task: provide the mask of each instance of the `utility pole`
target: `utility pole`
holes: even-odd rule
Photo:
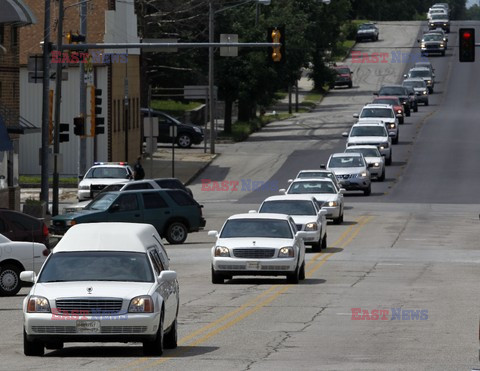
[[[41,192],[40,199],[46,203],[48,210],[49,196],[49,134],[49,95],[50,73],[50,0],[45,0],[44,36],[43,53],[43,84],[42,107],[42,119],[41,142]]]
[[[85,70],[85,64],[80,62],[80,105],[79,110],[80,116],[85,118],[85,123],[86,121],[87,114],[86,95]],[[87,148],[87,138],[83,136],[80,137],[79,156],[79,175],[85,175],[87,168],[86,160]],[[81,2],[80,15],[80,34],[86,37],[87,35],[87,2]]]
[[[214,48],[209,46],[209,74],[208,78],[209,82],[209,106],[210,128],[210,153],[215,155],[215,129],[214,125],[215,117],[214,77]],[[211,45],[214,41],[214,17],[215,13],[213,7],[213,0],[209,0],[209,42]]]
[[[62,74],[62,63],[57,63],[55,80],[56,84],[55,95],[54,139],[54,154],[53,163],[54,161],[53,180],[52,216],[58,215],[59,191],[58,159],[60,142],[59,141],[60,116],[61,100]],[[64,13],[63,0],[58,0],[58,5],[59,9],[58,16],[57,39],[57,47],[60,52],[63,52],[62,46],[63,30],[63,21]]]

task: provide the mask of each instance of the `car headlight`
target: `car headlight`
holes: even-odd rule
[[[422,43],[421,46],[421,48],[425,48],[426,47],[424,43]]]
[[[30,313],[50,313],[51,311],[48,299],[44,297],[40,296],[31,296],[29,299],[27,307],[27,312]]]
[[[400,110],[399,108],[397,111],[398,114],[401,114],[402,112],[401,108]]]
[[[444,46],[444,44],[440,44],[440,47],[443,48]]]
[[[329,207],[334,207],[338,206],[338,202],[336,201],[329,201],[328,204]]]
[[[363,177],[364,178],[368,176],[367,172],[362,172],[361,174],[360,172],[360,177]]]
[[[428,79],[427,84],[431,84],[432,82],[433,81],[429,80]]]
[[[230,253],[228,248],[226,247],[220,246],[216,246],[215,249],[215,254],[213,254],[217,257],[230,257]]]
[[[373,167],[379,167],[380,165],[380,163],[376,162],[374,164],[373,162]]]
[[[280,258],[287,258],[294,257],[294,252],[293,247],[284,247],[280,248],[278,256]]]
[[[444,23],[443,26],[447,26],[447,23]]]
[[[77,221],[74,219],[70,220],[68,220],[64,223],[67,225],[72,226],[77,224]]]
[[[307,223],[305,227],[305,231],[314,231],[318,230],[318,226],[316,222],[309,222],[311,223]]]
[[[393,129],[396,127],[395,123],[390,123],[389,126],[392,130]]]
[[[381,143],[380,145],[380,149],[385,149],[389,147],[389,146],[388,142],[384,142],[386,143]]]
[[[140,296],[133,298],[130,302],[128,310],[129,313],[153,313],[154,309],[153,301],[151,297],[146,295],[144,296]]]
[[[427,93],[427,91],[425,89],[423,92],[423,95],[426,95]]]
[[[79,185],[79,190],[89,190],[90,188],[90,186],[88,185]]]

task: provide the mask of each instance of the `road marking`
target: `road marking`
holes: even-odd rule
[[[297,285],[286,284],[288,285],[273,286],[263,292],[233,311],[226,314],[217,320],[195,331],[179,340],[177,345],[184,345],[188,343],[189,347],[198,345],[233,326],[242,320],[257,312],[262,308],[269,304],[290,288]],[[364,225],[368,223],[374,216],[362,216],[357,220],[357,224],[349,226],[345,232],[338,238],[333,247],[344,247],[351,243],[358,234]],[[142,370],[156,366],[178,356],[187,351],[187,349],[177,349],[169,356],[165,356],[158,360],[147,357],[140,358],[127,364],[122,368],[129,368],[136,367],[137,370]],[[306,267],[316,264],[307,272],[306,277],[310,277],[331,257],[336,253],[329,253],[327,254],[319,252],[310,261],[306,263]],[[219,327],[215,328],[218,325],[248,308],[250,308],[237,317],[230,320]],[[205,334],[191,343],[188,342],[201,334]],[[266,296],[264,300],[251,307],[257,302]],[[152,361],[152,363],[141,365],[148,361]]]

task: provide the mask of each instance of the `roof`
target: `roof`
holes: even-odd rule
[[[368,103],[370,104],[366,104],[363,108],[386,108],[391,109],[391,105],[386,104],[372,103]]]
[[[106,223],[86,223],[75,225],[69,229],[56,246],[52,253],[82,251],[118,251],[145,252],[147,248],[158,244],[160,238],[154,227],[149,224],[104,222]],[[155,240],[154,235],[159,239]]]
[[[334,173],[330,170],[325,169],[320,168],[320,169],[299,170],[298,174],[303,173],[310,173],[308,172],[317,173],[321,172],[326,173]]]
[[[367,125],[374,126],[379,126],[379,125],[383,126],[385,125],[382,119],[368,118],[366,119],[362,119],[362,121],[360,121],[356,122],[353,126],[369,126]]]
[[[265,199],[263,202],[270,201],[276,201],[291,200],[302,201],[300,200],[306,201],[310,201],[315,202],[315,198],[306,194],[289,194],[287,195],[281,195],[271,196]],[[317,179],[316,179],[314,180],[319,180]]]
[[[289,220],[289,216],[285,214],[269,213],[244,213],[242,214],[236,214],[229,217],[228,220],[237,219],[272,219],[285,220]]]
[[[330,156],[332,157],[363,157],[363,154],[354,152],[355,153],[335,153]]]
[[[333,182],[331,178],[326,177],[324,178],[297,178],[293,180],[292,184],[296,182],[314,182],[312,181],[319,182]]]
[[[37,23],[35,17],[30,9],[26,5],[22,0],[0,0],[0,9],[2,10],[0,13],[0,24],[9,24],[26,25],[33,24]]]

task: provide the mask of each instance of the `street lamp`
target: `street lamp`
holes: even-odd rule
[[[209,47],[209,105],[210,129],[210,153],[215,155],[215,130],[214,126],[215,110],[214,87],[214,48],[211,44]],[[213,4],[214,0],[209,0],[209,43],[214,44],[214,18],[215,14],[219,13],[238,6],[253,2],[255,2],[257,6],[257,11],[256,24],[258,24],[259,8],[258,9],[259,4],[264,5],[270,5],[271,0],[247,0],[237,4],[217,10],[214,10]],[[326,2],[330,0],[322,0]]]

